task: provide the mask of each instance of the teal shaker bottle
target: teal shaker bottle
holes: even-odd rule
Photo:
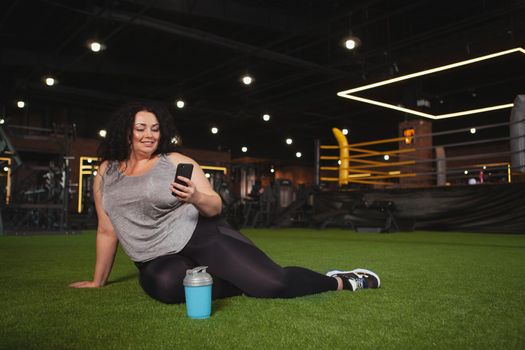
[[[209,318],[211,314],[212,285],[213,281],[211,275],[206,272],[207,266],[200,266],[186,271],[186,275],[183,281],[185,291],[187,315],[191,318],[198,319]]]

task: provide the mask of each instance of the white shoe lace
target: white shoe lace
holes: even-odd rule
[[[364,287],[364,278],[351,278],[348,280],[351,280],[355,282],[356,286],[356,290],[359,289],[363,289]]]

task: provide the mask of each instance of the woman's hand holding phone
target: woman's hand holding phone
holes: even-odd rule
[[[174,182],[173,181],[170,188],[173,195],[177,196],[181,201],[188,202],[192,202],[194,198],[194,194],[197,192],[195,185],[191,180],[193,169],[193,164],[189,163],[179,163],[177,167]]]

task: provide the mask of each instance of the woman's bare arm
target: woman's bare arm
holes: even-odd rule
[[[174,164],[183,163],[192,163],[194,166],[191,180],[183,177],[179,178],[186,183],[186,186],[178,184],[174,182],[171,183],[171,191],[179,197],[181,201],[187,202],[193,204],[199,211],[201,215],[210,217],[221,214],[222,208],[222,201],[220,197],[213,189],[209,181],[205,176],[200,166],[192,159],[177,153],[173,153],[170,155],[170,159]]]
[[[107,161],[101,164],[95,178],[93,187],[95,204],[98,218],[98,223],[96,239],[96,259],[95,270],[93,280],[89,281],[81,281],[70,284],[70,287],[77,288],[95,288],[100,287],[106,284],[112,268],[118,244],[118,240],[109,218],[103,210],[101,186],[102,186],[102,174],[104,174],[107,168]]]

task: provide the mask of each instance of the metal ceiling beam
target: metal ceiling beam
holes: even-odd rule
[[[237,24],[247,25],[261,27],[276,31],[295,34],[303,34],[308,33],[313,34],[322,32],[322,28],[317,27],[312,31],[313,16],[309,18],[307,14],[302,13],[300,17],[293,14],[283,13],[286,11],[280,11],[272,9],[262,1],[257,5],[252,5],[248,2],[229,0],[201,0],[197,1],[179,0],[156,0],[154,4],[154,8],[167,12],[178,13],[194,17],[209,18]],[[150,4],[152,0],[134,0],[133,3],[138,3],[144,5]]]
[[[272,61],[312,70],[325,74],[341,76],[349,73],[342,70],[328,67],[273,51],[247,44],[196,29],[183,26],[145,16],[134,18],[134,15],[126,12],[112,10],[111,12],[105,12],[100,17],[105,19],[122,22],[131,22],[135,25],[161,31],[182,37],[203,42],[241,52],[253,56]]]
[[[19,67],[35,67],[39,68],[44,67],[53,71],[59,71],[68,65],[67,72],[86,73],[90,74],[93,73],[104,74],[114,77],[123,77],[135,79],[153,79],[157,81],[165,81],[168,83],[165,72],[151,70],[149,66],[141,66],[139,70],[136,65],[131,65],[126,62],[115,62],[104,59],[103,63],[98,62],[94,64],[90,62],[82,61],[74,62],[77,57],[63,54],[56,56],[52,53],[43,53],[39,51],[24,50],[18,49],[4,49],[0,51],[0,70],[9,67],[9,69]],[[76,63],[71,66],[71,61]]]
[[[80,88],[68,86],[60,86],[62,85],[53,86],[52,91],[47,87],[42,84],[31,83],[26,86],[27,92],[36,95],[43,99],[55,99],[61,96],[66,98],[60,101],[72,102],[72,97],[76,98],[79,101],[89,101],[91,104],[93,100],[115,106],[126,102],[145,98],[134,96],[114,93],[86,88]],[[203,118],[206,116],[214,115],[224,117],[230,117],[232,112],[214,108],[214,109],[197,106],[189,106],[184,109],[193,112],[198,112],[200,117]],[[146,99],[150,101],[166,104],[166,100],[150,99]],[[195,116],[191,116],[191,120],[195,120]],[[180,115],[179,118],[184,119]]]
[[[47,87],[42,84],[31,83],[26,86],[26,94],[33,94],[45,99],[51,96],[68,96],[70,102],[72,96],[79,98],[81,100],[88,100],[107,103],[114,105],[135,99],[135,97],[119,94],[84,88],[79,88],[68,86],[53,86],[52,91]]]

